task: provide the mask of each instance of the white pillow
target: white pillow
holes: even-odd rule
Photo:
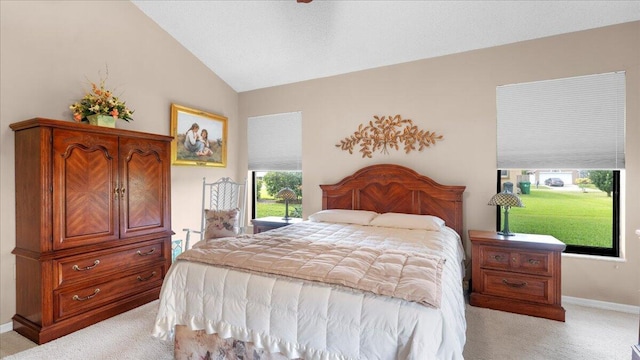
[[[309,216],[309,221],[320,222],[346,223],[350,224],[367,225],[379,214],[373,211],[359,210],[335,209],[331,209],[329,210],[323,210],[315,213]]]
[[[397,228],[416,229],[421,229],[435,231],[439,231],[445,224],[444,220],[438,217],[429,215],[406,214],[402,213],[385,213],[379,215],[372,220],[369,225],[374,226]]]

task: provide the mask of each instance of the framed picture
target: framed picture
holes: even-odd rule
[[[500,170],[500,174],[501,178],[509,178],[510,176],[509,170]]]
[[[172,164],[177,165],[207,166],[218,167],[226,167],[227,155],[227,125],[228,119],[222,116],[213,114],[198,110],[192,109],[176,104],[171,104],[171,134],[174,138],[171,149],[172,153]]]

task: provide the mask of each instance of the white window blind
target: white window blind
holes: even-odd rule
[[[289,171],[302,170],[301,161],[302,155],[302,116],[301,112],[293,112],[253,117],[248,118],[248,162],[249,170],[254,171],[265,171],[270,170]]]
[[[499,86],[496,91],[497,103],[497,168],[502,169],[518,168],[533,169],[548,168],[563,169],[623,169],[625,160],[624,148],[625,126],[625,72],[608,73],[534,82]]]

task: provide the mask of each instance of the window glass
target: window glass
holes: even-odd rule
[[[284,217],[288,210],[289,217],[302,218],[302,171],[255,171],[252,176],[254,193],[253,204],[253,218],[261,218],[271,216],[275,216]],[[287,201],[277,198],[277,193],[284,188],[290,188],[296,195],[296,199]]]
[[[509,212],[509,227],[512,232],[521,233],[546,234],[551,235],[567,244],[566,252],[612,256],[619,256],[619,196],[620,170],[514,170],[498,170],[498,184],[501,190],[511,185],[524,204],[522,208],[512,207]],[[498,219],[498,229],[501,229],[503,213],[501,209]]]

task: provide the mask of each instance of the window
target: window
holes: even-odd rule
[[[270,216],[277,216],[284,217],[288,208],[288,215],[292,217],[302,217],[302,174],[301,170],[302,134],[301,128],[302,116],[300,112],[292,112],[248,118],[248,161],[253,195],[252,200],[252,218],[260,218]],[[295,192],[297,198],[286,203],[281,199],[277,199],[276,195],[281,189],[288,187]]]
[[[619,256],[619,234],[621,178],[624,174],[625,104],[625,72],[608,73],[501,86],[496,89],[497,113],[497,181],[499,191],[505,182],[512,182],[520,193],[526,208],[511,208],[509,225],[512,231],[520,232],[550,234],[567,244],[566,252],[612,256]],[[501,215],[499,210],[497,224],[500,229]]]
[[[511,208],[509,214],[509,226],[511,231],[519,233],[546,234],[551,235],[567,244],[565,252],[619,257],[619,221],[620,205],[619,201],[620,171],[600,170],[510,170],[519,174],[514,179],[505,179],[498,170],[498,190],[502,191],[505,182],[512,182],[514,191],[518,193],[525,207],[521,208]],[[497,228],[502,229],[502,211],[497,211]]]
[[[252,175],[254,190],[252,218],[262,218],[270,216],[275,216],[284,217],[287,210],[289,217],[302,218],[302,172],[298,171],[253,171]],[[276,195],[282,188],[290,188],[296,193],[297,199],[288,201],[288,205],[281,199],[276,199]]]

